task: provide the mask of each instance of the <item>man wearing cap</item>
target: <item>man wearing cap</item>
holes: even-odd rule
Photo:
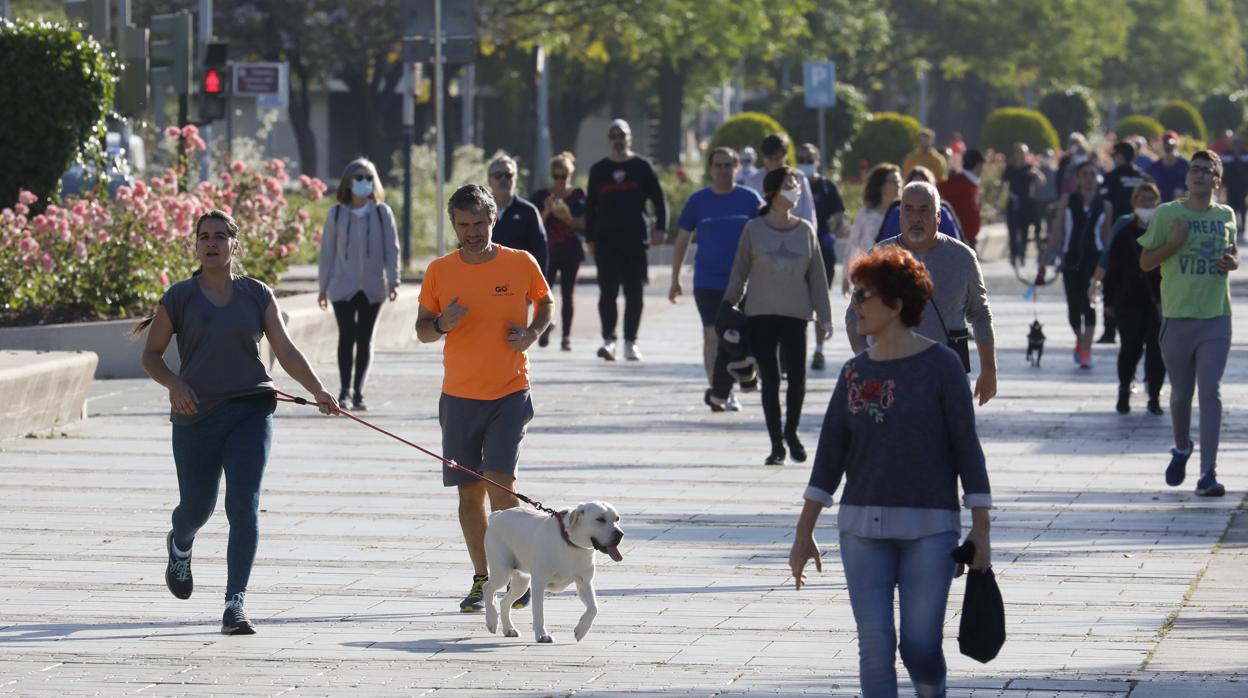
[[[649,226],[644,207],[648,200],[652,205],[656,231],[666,231],[667,213],[662,189],[655,171],[649,162],[631,151],[631,129],[624,119],[615,119],[608,126],[609,155],[592,166],[589,173],[586,218],[586,239],[589,252],[595,259],[600,296],[598,307],[602,326],[603,344],[597,355],[607,361],[616,360],[617,298],[622,287],[625,299],[623,324],[625,359],[638,362],[642,358],[637,346],[637,341],[643,306],[643,287],[648,279]]]
[[[1186,177],[1189,163],[1187,159],[1178,154],[1180,138],[1177,132],[1171,130],[1165,132],[1162,137],[1163,155],[1149,167],[1148,172],[1157,185],[1161,193],[1161,198],[1163,203],[1169,202],[1186,195]]]

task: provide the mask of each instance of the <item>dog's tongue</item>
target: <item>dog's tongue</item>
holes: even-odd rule
[[[610,556],[613,561],[619,562],[623,559],[621,554],[619,551],[617,546],[612,545],[605,547],[605,552]]]

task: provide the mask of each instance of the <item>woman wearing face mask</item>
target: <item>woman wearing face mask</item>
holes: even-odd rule
[[[259,354],[259,339],[266,336],[282,368],[314,396],[322,413],[334,414],[337,404],[288,335],[271,288],[256,280],[233,274],[233,261],[239,252],[239,225],[226,213],[216,209],[201,216],[195,224],[195,254],[201,265],[191,278],[172,285],[164,294],[154,316],[138,324],[132,333],[136,336],[150,325],[141,361],[151,378],[168,389],[171,406],[172,446],[180,496],[166,540],[168,559],[165,576],[166,586],[177,598],[186,599],[192,595],[191,550],[196,535],[214,511],[222,473],[227,481],[225,507],[228,523],[226,602],[221,631],[234,636],[256,633],[242,606],[257,548],[260,487],[272,441],[272,417],[276,404],[272,380]],[[177,335],[180,370],[174,374],[162,357],[173,335]]]
[[[771,452],[765,460],[766,465],[783,465],[786,460],[786,445],[795,462],[804,462],[807,453],[797,434],[805,395],[806,325],[813,315],[817,318],[816,337],[825,340],[830,333],[831,314],[826,275],[816,234],[809,222],[792,214],[801,196],[801,174],[796,170],[783,166],[768,172],[763,181],[765,204],[757,217],[747,223],[741,236],[724,300],[725,306],[736,306],[744,295],[750,348],[758,364],[763,409],[771,443]],[[779,397],[780,375],[777,350],[783,355],[787,371],[786,413],[782,427]]]
[[[338,203],[329,210],[322,233],[319,267],[319,306],[323,311],[331,301],[340,334],[337,354],[340,377],[339,403],[345,404],[350,394],[354,411],[367,410],[363,393],[372,355],[371,343],[382,302],[388,297],[395,301],[400,280],[400,249],[394,214],[384,202],[384,192],[375,167],[369,160],[361,158],[348,164],[339,183],[336,196]]]
[[[1154,183],[1144,183],[1134,189],[1131,196],[1133,213],[1122,216],[1115,224],[1110,243],[1102,254],[1089,291],[1089,299],[1093,300],[1102,287],[1106,305],[1114,308],[1121,337],[1121,345],[1117,361],[1119,385],[1116,409],[1122,415],[1130,412],[1131,385],[1141,356],[1145,359],[1145,374],[1148,396],[1147,411],[1155,416],[1164,414],[1159,402],[1159,395],[1165,379],[1165,369],[1159,342],[1161,319],[1159,308],[1161,275],[1159,269],[1143,272],[1139,264],[1142,248],[1137,241],[1146,230],[1160,201],[1160,191]]]

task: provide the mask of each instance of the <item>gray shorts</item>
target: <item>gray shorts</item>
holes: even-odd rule
[[[439,420],[442,430],[443,455],[464,467],[481,473],[494,472],[515,476],[519,458],[520,446],[534,412],[529,390],[522,390],[494,400],[478,400],[451,396],[443,393],[439,402]],[[443,483],[448,487],[481,482],[467,474],[443,465]]]

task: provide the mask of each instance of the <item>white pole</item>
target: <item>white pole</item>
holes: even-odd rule
[[[434,0],[435,30],[434,42],[435,46],[434,57],[435,124],[436,136],[437,163],[435,179],[436,185],[437,234],[438,256],[446,254],[445,224],[444,164],[445,160],[444,117],[444,93],[442,0]]]
[[[535,55],[537,78],[537,136],[533,162],[530,167],[531,177],[531,184],[535,185],[551,156],[551,140],[549,122],[549,73],[544,45],[539,43],[535,50]]]
[[[461,116],[461,142],[466,145],[474,145],[476,141],[474,132],[475,124],[475,63],[469,63],[465,67],[460,80],[460,89],[462,105]]]

